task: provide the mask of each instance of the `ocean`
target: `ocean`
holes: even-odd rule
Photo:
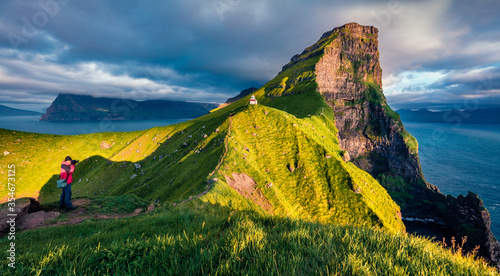
[[[483,201],[485,206],[490,212],[492,223],[492,231],[496,237],[500,239],[500,184],[498,180],[500,176],[500,125],[464,124],[418,123],[412,122],[404,122],[405,128],[416,137],[419,143],[419,154],[423,172],[427,181],[435,185],[445,194],[450,194],[454,196],[465,195],[470,191],[476,193]],[[66,135],[74,135],[98,132],[144,130],[152,127],[169,125],[189,120],[188,118],[163,120],[125,121],[77,122],[54,122],[38,121],[39,116],[14,116],[10,117],[0,117],[0,128],[39,133]]]
[[[124,121],[106,121],[84,122],[59,122],[39,121],[40,115],[34,116],[0,116],[0,128],[29,132],[64,135],[76,135],[100,132],[125,132],[139,130],[143,130],[159,126],[171,125],[189,120],[192,118],[163,119],[161,120],[146,120]]]
[[[436,185],[444,195],[450,194],[455,197],[461,194],[465,196],[470,190],[479,196],[490,213],[492,222],[491,229],[496,238],[500,238],[500,124],[493,125],[481,124],[450,124],[403,122],[406,129],[418,140],[420,162],[427,182]]]

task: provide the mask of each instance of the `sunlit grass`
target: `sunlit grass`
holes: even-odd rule
[[[96,274],[101,275],[204,275],[208,274],[309,275],[495,275],[494,270],[483,263],[443,249],[429,240],[407,236],[398,214],[400,210],[383,187],[367,173],[341,159],[344,152],[339,148],[334,114],[316,88],[314,66],[321,57],[322,49],[337,37],[333,35],[322,39],[317,47],[300,56],[301,62],[290,64],[275,78],[254,93],[260,104],[248,107],[249,96],[194,120],[174,125],[127,133],[101,133],[71,136],[48,135],[0,130],[1,146],[10,152],[0,156],[1,173],[5,176],[7,164],[16,164],[17,196],[39,196],[40,201],[56,206],[60,191],[55,186],[61,160],[68,155],[81,160],[75,173],[74,195],[89,198],[88,212],[130,212],[136,207],[144,208],[149,202],[159,200],[164,207],[152,213],[131,218],[105,220],[87,219],[83,223],[19,232],[16,237],[16,275]],[[253,193],[271,205],[267,211],[254,200],[243,197],[226,183],[233,173],[249,175],[256,183]],[[372,85],[365,91],[371,104],[381,104],[392,119],[399,117],[386,104],[381,89]],[[401,132],[411,150],[418,145],[411,135]],[[12,273],[2,258],[0,274]],[[6,247],[9,241],[2,239],[0,248]],[[6,199],[5,188],[0,194],[2,201]],[[101,147],[102,142],[112,146],[108,149]]]
[[[372,229],[316,223],[276,216],[265,216],[252,212],[238,212],[218,206],[204,205],[197,208],[191,206],[169,207],[139,217],[102,221],[90,220],[78,225],[40,229],[18,233],[16,237],[16,251],[18,255],[15,270],[9,270],[5,259],[1,261],[1,275],[52,275],[56,274],[99,275],[107,274],[162,275],[182,274],[195,275],[221,274],[242,275],[252,274],[267,275],[319,275],[323,274],[344,275],[496,275],[493,269],[468,257],[453,253],[425,239],[412,237],[405,234],[394,234]],[[0,241],[0,247],[4,248],[9,241],[4,239]]]

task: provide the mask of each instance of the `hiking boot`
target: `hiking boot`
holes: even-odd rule
[[[78,208],[78,206],[74,206],[66,208],[66,212],[67,210],[69,212],[74,210]]]
[[[59,209],[64,209],[66,207],[63,205],[61,205],[60,204]]]

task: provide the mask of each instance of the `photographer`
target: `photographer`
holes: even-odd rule
[[[70,156],[67,156],[62,164],[61,163],[60,178],[58,179],[65,179],[68,185],[62,189],[60,200],[59,209],[66,208],[66,211],[71,211],[77,209],[77,206],[73,206],[71,202],[71,194],[72,196],[71,188],[71,184],[73,181],[73,173],[75,169],[75,165],[79,160],[72,160]]]

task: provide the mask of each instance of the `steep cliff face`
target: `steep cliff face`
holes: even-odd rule
[[[474,250],[476,245],[480,245],[479,254],[490,260],[500,268],[500,245],[499,243],[490,230],[491,223],[490,214],[483,206],[483,201],[475,194],[470,191],[466,197],[461,195],[456,198],[447,195],[447,206],[449,211],[447,214],[449,223],[454,226],[454,230],[458,233],[467,233],[467,238],[468,242],[465,245],[465,249],[469,251]]]
[[[338,34],[336,39],[324,49],[324,55],[316,65],[316,73],[319,92],[325,97],[334,110],[336,118],[336,125],[339,131],[339,144],[347,151],[346,161],[350,161],[376,177],[383,172],[395,176],[402,176],[407,182],[415,182],[423,179],[423,177],[415,148],[408,147],[405,141],[405,137],[410,137],[399,120],[399,116],[389,108],[381,91],[382,81],[382,72],[379,61],[378,44],[378,31],[375,27],[363,26],[353,23],[345,25],[325,34],[324,37]]]
[[[453,236],[458,240],[465,236],[469,237],[466,249],[471,250],[476,246],[480,245],[479,254],[499,265],[498,253],[500,246],[490,231],[489,216],[480,199],[474,200],[472,196],[455,198],[445,196],[434,186],[426,182],[421,170],[418,154],[418,145],[416,139],[405,130],[398,114],[389,107],[382,92],[382,70],[379,63],[378,40],[378,30],[373,27],[350,23],[325,33],[318,42],[292,58],[274,81],[275,85],[266,91],[266,96],[274,100],[278,97],[302,93],[315,86],[333,110],[338,131],[337,137],[340,147],[345,151],[343,159],[368,172],[382,184],[400,206],[409,231],[436,237],[440,241],[443,237],[449,242]]]

